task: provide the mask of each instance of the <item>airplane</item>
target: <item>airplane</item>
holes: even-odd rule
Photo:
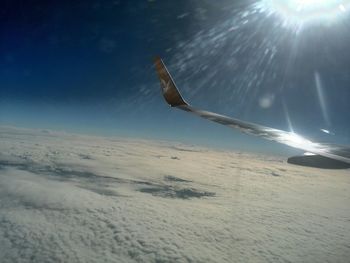
[[[170,106],[193,114],[198,116],[234,129],[237,129],[243,133],[260,137],[272,141],[290,146],[305,151],[304,155],[294,156],[287,159],[287,162],[291,164],[317,168],[330,169],[345,169],[350,168],[350,147],[326,143],[313,142],[295,133],[276,129],[244,121],[215,113],[194,108],[183,99],[174,81],[162,60],[160,57],[156,57],[154,61],[157,74],[158,75],[163,96],[165,100]]]

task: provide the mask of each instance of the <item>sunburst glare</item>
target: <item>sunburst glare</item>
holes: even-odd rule
[[[302,26],[307,24],[320,23],[329,24],[333,23],[339,19],[347,13],[350,7],[350,1],[344,0],[288,0],[284,1],[276,0],[263,0],[258,4],[264,9],[270,13],[274,13],[279,15],[284,21],[285,25]]]

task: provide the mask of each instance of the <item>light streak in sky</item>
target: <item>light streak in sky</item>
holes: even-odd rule
[[[315,72],[314,77],[315,75],[315,84],[319,101],[323,117],[328,127],[331,124],[330,119],[328,112],[325,95],[323,89],[323,87],[320,75],[318,72]]]

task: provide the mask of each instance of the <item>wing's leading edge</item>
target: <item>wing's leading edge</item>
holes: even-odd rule
[[[176,85],[161,58],[157,57],[155,60],[155,66],[160,82],[164,98],[169,105],[194,114],[201,117],[235,129],[237,129],[244,133],[261,137],[265,139],[281,143],[296,148],[301,149],[307,152],[311,153],[335,160],[350,168],[350,148],[337,145],[320,143],[313,142],[295,133],[267,127],[256,124],[243,121],[207,111],[200,110],[193,107],[184,100],[176,86]],[[296,164],[297,159],[289,158]]]

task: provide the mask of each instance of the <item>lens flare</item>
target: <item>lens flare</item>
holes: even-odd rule
[[[350,8],[350,1],[342,0],[288,0],[284,1],[278,0],[262,0],[261,3],[270,13],[275,13],[282,17],[286,24],[303,25],[313,23],[331,23],[348,13],[348,11]]]

